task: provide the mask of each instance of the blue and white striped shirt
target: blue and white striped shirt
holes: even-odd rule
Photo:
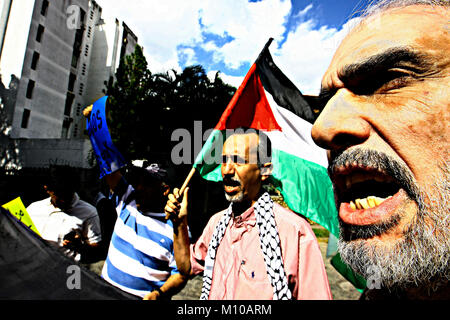
[[[117,207],[116,208],[118,215],[107,256],[102,272],[102,277],[111,284],[129,293],[143,297],[148,293],[162,286],[171,275],[178,273],[173,251],[173,226],[170,220],[166,221],[164,213],[142,213],[138,211],[134,197],[134,188],[122,179],[118,190],[126,190],[121,194],[115,194]]]

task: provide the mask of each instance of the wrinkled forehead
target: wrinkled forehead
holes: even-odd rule
[[[380,54],[392,48],[401,47],[407,47],[418,52],[422,52],[437,55],[448,55],[449,49],[449,40],[450,26],[449,9],[441,7],[435,7],[424,5],[415,5],[402,8],[393,8],[380,13],[375,14],[364,19],[352,29],[339,46],[325,75],[324,80],[328,77],[334,77],[333,73],[339,72],[340,68],[353,63],[357,63],[375,55]]]
[[[249,134],[236,134],[229,137],[225,140],[222,151],[222,155],[235,155],[248,156],[250,152],[256,152],[258,144],[259,138],[256,133],[251,133]]]

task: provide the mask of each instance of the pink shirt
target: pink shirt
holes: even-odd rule
[[[212,283],[209,298],[215,300],[272,300],[273,290],[268,277],[262,251],[260,247],[259,233],[253,209],[253,206],[236,218],[232,218],[219,245],[214,266]],[[294,299],[328,300],[332,298],[321,252],[316,238],[308,222],[304,219],[274,202],[274,213],[281,244],[282,255],[285,270],[291,292]],[[202,273],[209,243],[215,228],[225,211],[216,214],[211,218],[197,242],[191,246],[191,266],[194,274]]]

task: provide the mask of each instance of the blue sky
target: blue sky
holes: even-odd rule
[[[97,0],[106,15],[110,15],[126,22],[139,38],[139,42],[142,46],[152,72],[159,72],[173,69],[180,71],[188,65],[201,64],[211,77],[219,70],[223,80],[237,87],[270,36],[274,38],[270,50],[277,65],[304,93],[313,94],[318,92],[320,85],[320,78],[326,69],[337,46],[351,25],[356,22],[355,18],[368,0],[195,0],[127,0],[125,6],[122,0]]]

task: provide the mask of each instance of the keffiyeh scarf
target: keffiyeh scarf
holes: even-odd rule
[[[257,224],[259,230],[260,246],[262,250],[268,276],[273,289],[273,300],[287,300],[293,297],[288,287],[288,283],[283,264],[281,253],[280,241],[273,212],[273,202],[268,193],[264,193],[254,204],[254,210]],[[225,233],[225,231],[231,219],[232,213],[232,205],[231,203],[216,227],[209,245],[205,262],[205,266],[203,278],[203,285],[200,300],[208,300],[211,287],[213,270],[217,249]]]

